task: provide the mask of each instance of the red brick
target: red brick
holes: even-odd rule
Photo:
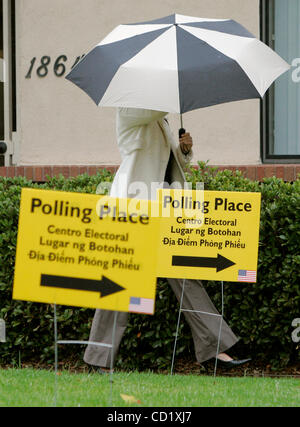
[[[258,181],[262,181],[265,176],[265,170],[264,166],[258,166],[256,167],[257,179]]]
[[[69,166],[65,166],[63,167],[62,168],[62,172],[61,172],[65,178],[69,178],[70,176],[70,168]]]
[[[119,165],[83,166],[78,166],[38,166],[34,167],[30,166],[4,167],[0,167],[0,176],[9,177],[20,176],[24,176],[28,179],[37,181],[38,182],[46,181],[48,176],[52,177],[54,175],[58,176],[61,174],[65,177],[75,177],[81,174],[87,173],[91,176],[95,175],[98,171],[105,169],[113,174],[117,172]],[[234,172],[237,170],[241,171],[248,179],[255,180],[261,180],[265,177],[269,177],[276,176],[290,182],[294,181],[300,173],[300,165],[296,164],[289,165],[275,164],[270,165],[260,165],[256,166],[252,165],[244,166],[246,165],[239,166],[229,165],[215,166],[219,171],[230,170]]]
[[[25,168],[22,166],[18,166],[17,168],[16,166],[15,173],[17,177],[24,177],[25,175]]]
[[[62,167],[60,166],[53,166],[53,177],[59,177],[59,176],[62,172]]]
[[[25,167],[25,177],[29,180],[33,180],[33,167]]]
[[[271,177],[276,176],[276,170],[274,165],[265,165],[264,169],[265,177]]]
[[[104,169],[112,173],[114,173],[115,169],[115,166],[109,165],[101,165],[102,166],[98,168],[100,169],[98,170],[103,171]]]
[[[99,168],[95,166],[89,166],[88,168],[88,172],[89,176],[91,176],[96,175]]]
[[[35,167],[34,170],[34,180],[38,182],[44,181],[43,180],[43,168],[41,167]]]
[[[110,170],[110,172],[114,174],[118,171],[119,167],[120,166],[112,166]]]
[[[284,179],[285,181],[290,182],[294,181],[295,179],[295,167],[291,165],[287,165],[289,166],[285,166]]]
[[[16,177],[15,176],[15,167],[7,167],[7,177],[10,178]]]
[[[71,166],[70,169],[70,177],[77,177],[79,174],[79,167],[77,166]]]
[[[284,179],[284,166],[276,166],[276,177],[282,179]]]
[[[52,178],[53,174],[53,171],[51,166],[44,166],[43,169],[43,180],[46,181],[50,178],[48,177]]]
[[[247,169],[246,177],[251,180],[255,181],[257,179],[256,168],[255,166],[248,166]]]
[[[247,167],[245,166],[241,166],[237,167],[237,169],[238,170],[246,177],[247,175]]]
[[[88,172],[88,170],[87,166],[80,166],[79,169],[79,173],[80,175],[84,174]]]
[[[233,172],[235,172],[237,168],[238,167],[232,166],[230,165],[231,166],[227,165],[229,166],[226,166],[225,170],[229,170]]]

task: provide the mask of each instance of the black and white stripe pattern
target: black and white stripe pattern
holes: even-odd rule
[[[66,77],[82,89],[100,106],[143,108],[176,113],[182,113],[200,108],[233,101],[263,97],[266,91],[276,79],[291,67],[267,46],[257,39],[242,26],[233,20],[224,20],[197,18],[175,14],[170,16],[152,21],[118,26],[106,38],[87,54],[73,70]]]

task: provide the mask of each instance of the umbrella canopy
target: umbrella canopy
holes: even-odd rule
[[[82,89],[100,106],[142,108],[175,113],[180,113],[227,102],[263,97],[270,85],[282,74],[291,67],[272,50],[234,20],[228,20],[197,18],[175,14],[157,20],[127,25],[121,25],[116,28],[81,60],[66,77]]]

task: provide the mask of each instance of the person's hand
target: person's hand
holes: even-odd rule
[[[185,155],[189,154],[192,148],[193,144],[193,140],[190,134],[191,133],[184,133],[179,140],[181,150]]]

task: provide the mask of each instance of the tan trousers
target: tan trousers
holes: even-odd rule
[[[191,329],[195,350],[196,360],[201,363],[216,356],[221,317],[198,313],[184,312],[185,317]],[[201,281],[197,280],[186,280],[185,284],[182,308],[189,310],[197,310],[215,314],[219,314],[209,297],[204,288]],[[90,341],[111,344],[114,320],[114,312],[105,310],[96,310],[90,334]],[[91,365],[110,368],[111,356],[111,349],[106,347],[101,347],[93,345],[88,345],[84,355],[84,361]],[[114,352],[113,356],[115,361],[121,340],[126,328],[128,319],[128,313],[124,312],[118,312],[115,335]],[[235,344],[238,340],[225,321],[223,319],[222,324],[221,338],[219,352],[224,352]],[[178,300],[181,298],[183,281],[179,279],[167,279]],[[174,332],[176,326],[174,324]]]

